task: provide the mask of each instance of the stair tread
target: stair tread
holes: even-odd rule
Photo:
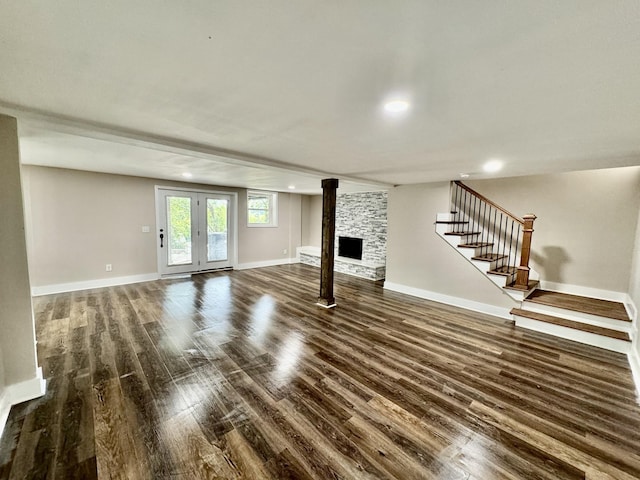
[[[437,221],[434,223],[439,224],[467,224],[470,222],[466,221]]]
[[[554,316],[517,308],[513,308],[510,312],[511,314],[564,327],[570,328],[619,340],[626,341],[631,341],[628,333],[612,329],[592,325],[574,321]]]
[[[458,245],[459,248],[475,248],[492,246],[493,244],[494,243],[480,242],[470,242],[472,243],[462,244]]]
[[[611,301],[545,290],[536,290],[526,298],[526,301],[593,315],[629,322],[632,322],[624,306],[621,302]]]
[[[482,232],[447,232],[443,234],[445,235],[460,236],[465,236],[478,235]]]
[[[502,255],[495,253],[491,253],[489,254],[485,254],[480,256],[472,257],[472,260],[481,261],[486,261],[490,262],[502,259],[507,257],[506,255]]]
[[[505,276],[509,276],[514,274],[517,272],[517,268],[513,266],[501,266],[487,272],[487,273],[492,274]]]

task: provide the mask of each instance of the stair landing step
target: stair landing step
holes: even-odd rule
[[[484,261],[491,262],[499,260],[507,257],[506,255],[502,255],[495,253],[490,253],[488,254],[484,254],[480,256],[472,257],[472,260],[479,261]]]
[[[604,336],[618,340],[626,341],[630,342],[631,340],[628,333],[620,331],[578,322],[562,318],[536,312],[515,308],[510,311],[510,314],[535,320],[544,322],[585,332]]]
[[[488,247],[493,245],[493,243],[481,242],[471,242],[473,243],[461,244],[457,246],[460,248],[473,248]]]
[[[503,266],[487,272],[489,274],[499,275],[506,276],[510,276],[516,273],[517,273],[517,268],[512,266]]]
[[[593,315],[624,321],[631,322],[623,303],[618,302],[587,297],[563,293],[544,290],[535,290],[526,299],[526,301]]]
[[[443,234],[445,235],[458,236],[467,236],[478,235],[482,232],[447,232]]]
[[[470,222],[466,221],[437,221],[434,223],[439,224],[443,224],[456,225],[467,224]]]

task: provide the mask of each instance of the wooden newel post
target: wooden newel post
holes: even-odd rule
[[[333,294],[334,274],[335,227],[336,203],[336,191],[338,187],[338,179],[322,179],[323,197],[322,230],[321,263],[321,270],[320,293],[317,303],[321,306],[327,308],[336,307],[335,299]]]
[[[537,217],[533,214],[529,214],[524,216],[523,217],[524,223],[520,265],[517,270],[517,274],[516,278],[515,287],[525,290],[529,290],[529,270],[530,272],[529,264],[531,249],[531,244],[532,234],[534,230],[533,225],[534,221]]]

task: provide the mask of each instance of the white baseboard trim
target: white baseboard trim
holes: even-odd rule
[[[473,301],[464,298],[452,296],[395,283],[385,281],[384,288],[393,291],[457,307],[498,317],[512,320],[512,316],[509,312],[511,309]]]
[[[33,378],[19,383],[8,386],[9,396],[10,400],[13,405],[37,398],[45,394],[46,388],[46,381],[43,377],[42,368],[38,367],[36,370],[36,376]]]
[[[640,403],[640,355],[638,351],[639,346],[636,341],[634,341],[631,350],[628,354],[628,358],[632,373],[633,378],[636,388],[637,397],[636,400],[639,405]]]
[[[43,377],[41,367],[38,367],[34,378],[11,385],[6,386],[4,392],[0,397],[0,438],[6,424],[10,410],[12,406],[23,402],[37,398],[45,394],[46,388],[46,381]]]
[[[524,328],[557,337],[620,353],[627,354],[631,351],[631,346],[630,342],[616,339],[575,329],[549,323],[515,315],[515,323],[517,327]]]
[[[290,257],[292,258],[287,258],[270,260],[254,262],[241,263],[236,266],[235,269],[240,270],[250,269],[289,264],[299,263],[299,259],[295,257]]]
[[[32,296],[38,296],[61,293],[99,288],[135,283],[157,280],[161,276],[157,273],[145,274],[99,279],[59,284],[32,287]]]
[[[5,390],[0,396],[0,437],[1,437],[9,415],[11,407],[12,406],[9,397],[8,392]]]

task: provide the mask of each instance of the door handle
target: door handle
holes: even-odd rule
[[[160,248],[163,248],[163,242],[164,234],[162,233],[163,231],[163,229],[160,229],[160,236],[159,234],[160,242]]]

